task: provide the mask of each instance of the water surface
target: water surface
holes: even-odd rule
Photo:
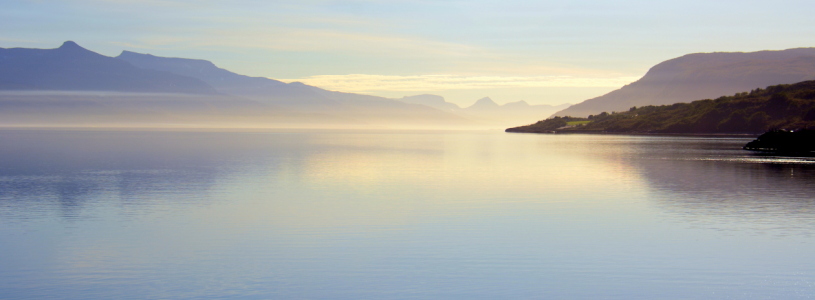
[[[739,149],[749,138],[726,138],[508,134],[500,132],[179,132],[4,130],[0,138],[0,298],[26,299],[151,298],[188,299],[580,299],[811,299],[815,291],[815,159],[760,156]]]

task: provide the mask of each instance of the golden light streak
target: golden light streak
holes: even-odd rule
[[[393,91],[437,91],[463,89],[525,88],[554,87],[620,87],[639,79],[639,77],[625,76],[617,77],[607,76],[587,77],[565,76],[475,76],[453,75],[420,75],[408,76],[357,74],[347,75],[319,75],[296,79],[282,79],[282,81],[289,82],[298,81],[307,84],[327,89],[348,92]]]

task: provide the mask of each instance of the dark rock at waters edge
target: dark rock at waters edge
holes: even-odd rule
[[[764,133],[755,140],[748,143],[742,148],[746,150],[757,151],[776,154],[809,155],[815,155],[815,130],[806,129],[800,130],[775,130]]]

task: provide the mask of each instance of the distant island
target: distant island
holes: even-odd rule
[[[796,129],[815,128],[815,81],[805,81],[800,83],[776,85],[737,93],[731,96],[724,96],[714,99],[699,100],[688,103],[678,103],[669,105],[633,107],[621,112],[604,112],[584,118],[567,116],[559,116],[537,122],[533,124],[505,129],[508,132],[535,133],[635,133],[672,134],[759,134],[772,129]]]

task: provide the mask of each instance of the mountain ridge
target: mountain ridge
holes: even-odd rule
[[[86,49],[71,41],[66,41],[60,47],[52,49],[0,48],[0,90],[28,90],[111,91],[169,93],[212,94],[218,94],[213,88],[200,80],[159,71],[140,69],[123,61],[108,57]]]
[[[299,127],[330,126],[376,127],[385,126],[408,127],[473,126],[474,122],[461,116],[422,105],[404,103],[388,98],[331,91],[297,82],[286,83],[266,78],[241,75],[217,67],[214,63],[204,60],[180,58],[167,58],[127,51],[123,51],[118,58],[105,56],[86,49],[71,41],[67,41],[56,49],[0,48],[0,92],[0,108],[3,121],[16,120],[23,123],[54,124],[53,120],[63,120],[71,124],[92,124],[92,120],[108,124],[126,120],[132,124],[148,122],[199,124],[208,120],[221,124],[271,124],[281,126],[292,123]],[[31,93],[20,93],[14,91],[35,91]]]
[[[815,48],[794,48],[785,50],[769,50],[753,52],[730,52],[692,53],[662,62],[652,67],[641,79],[601,96],[589,99],[554,114],[551,116],[563,116],[584,117],[602,112],[625,111],[634,106],[671,104],[727,95],[746,90],[780,84],[788,84],[815,79]]]
[[[715,99],[698,100],[688,103],[677,103],[669,105],[633,107],[627,111],[611,113],[606,112],[586,118],[556,117],[540,121],[534,124],[506,129],[507,132],[526,132],[535,133],[560,132],[658,133],[685,134],[755,134],[774,129],[789,129],[793,130],[809,128],[815,128],[815,81],[805,81],[793,84],[776,85],[737,93],[731,96],[722,96]]]
[[[292,109],[301,109],[306,105],[311,110],[339,112],[344,111],[356,114],[368,111],[371,106],[392,110],[399,106],[404,110],[426,110],[425,107],[456,115],[458,117],[500,128],[522,121],[533,121],[539,119],[540,114],[550,114],[558,110],[554,106],[542,105],[499,105],[488,97],[481,98],[468,108],[462,108],[455,104],[446,102],[442,96],[426,94],[393,99],[368,95],[330,91],[298,82],[286,83],[267,78],[239,75],[218,67],[209,61],[183,58],[169,58],[127,51],[123,51],[118,57],[138,67],[154,69],[197,78],[202,80],[216,88],[219,92],[237,95],[261,102]],[[405,106],[405,104],[418,105],[423,107]],[[213,77],[215,73],[220,77]]]

